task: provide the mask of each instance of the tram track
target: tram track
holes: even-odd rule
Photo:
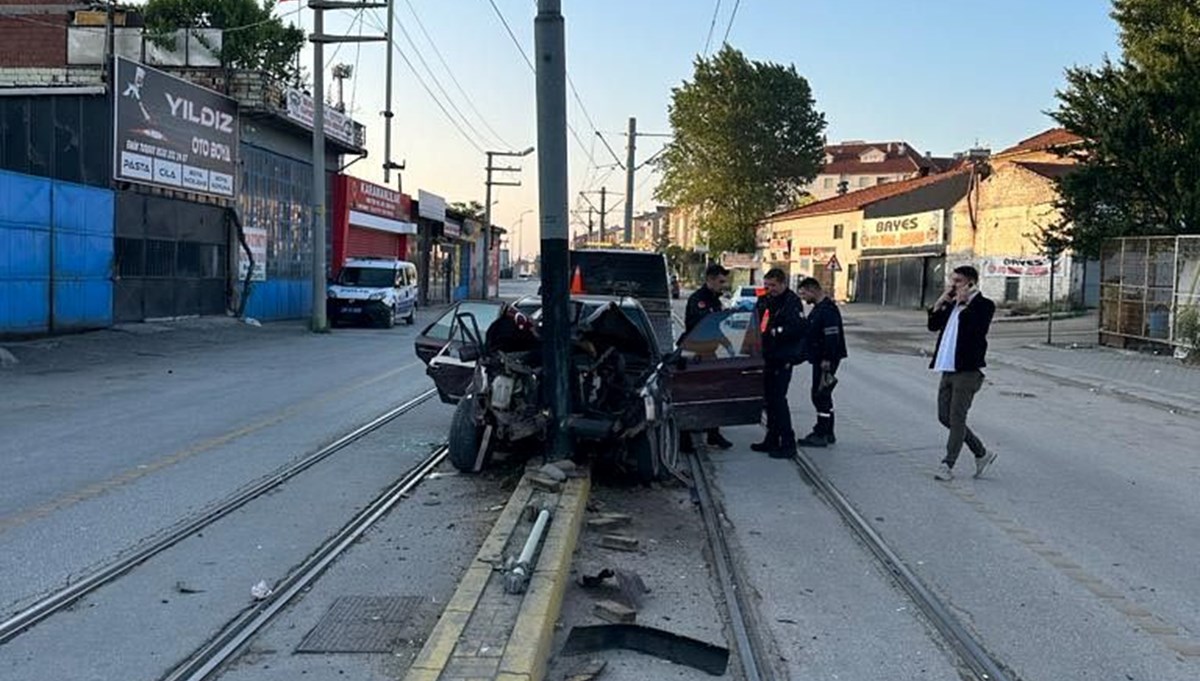
[[[39,623],[69,608],[80,599],[113,582],[138,566],[256,499],[263,497],[303,472],[435,397],[437,391],[430,389],[398,405],[313,452],[245,488],[215,505],[186,518],[113,561],[62,588],[45,595],[0,623],[0,645],[7,643]]]

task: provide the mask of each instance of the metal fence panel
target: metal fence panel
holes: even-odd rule
[[[1174,237],[1131,237],[1113,240],[1104,245],[1101,252],[1100,295],[1100,327],[1102,340],[1122,345],[1139,342],[1158,345],[1173,346],[1187,345],[1189,340],[1179,337],[1178,327],[1181,314],[1200,309],[1200,236],[1189,235]]]

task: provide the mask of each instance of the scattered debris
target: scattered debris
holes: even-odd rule
[[[630,552],[634,552],[638,550],[639,546],[639,540],[635,537],[619,534],[607,534],[602,536],[600,545],[605,548]]]
[[[595,603],[593,607],[593,613],[598,617],[604,620],[617,624],[631,624],[636,622],[637,610],[612,600],[603,600]]]
[[[204,593],[204,589],[196,589],[188,586],[182,581],[176,581],[175,588],[178,593],[185,594],[195,594]]]
[[[251,588],[251,595],[256,600],[263,600],[272,595],[273,591],[265,580],[261,580]]]
[[[431,499],[423,502],[423,505],[428,507],[437,506],[441,505],[443,503],[439,500],[435,499]]]
[[[658,657],[674,663],[691,667],[716,676],[724,674],[728,668],[729,649],[665,631],[635,624],[607,624],[573,627],[562,650],[565,655],[590,653],[611,649],[626,649]]]
[[[580,575],[578,579],[578,584],[584,588],[596,588],[604,585],[605,581],[616,576],[615,570],[606,568],[593,575],[589,575],[585,573]]]
[[[587,525],[590,529],[599,530],[611,529],[628,525],[632,522],[632,516],[627,514],[615,513],[602,513],[592,518],[587,519]]]
[[[559,482],[563,482],[567,480],[567,473],[561,468],[553,464],[546,464],[537,469],[537,473],[550,479]]]
[[[568,458],[553,462],[551,465],[558,468],[565,473],[569,475],[578,471],[579,469],[578,465],[573,461]]]
[[[593,658],[582,662],[574,666],[564,677],[564,681],[593,681],[606,669],[607,661]]]
[[[629,570],[617,569],[616,576],[621,595],[625,602],[636,608],[640,608],[643,600],[643,596],[651,591],[642,578],[637,572]]]
[[[533,487],[549,492],[556,493],[561,492],[563,486],[562,481],[550,478],[539,472],[528,475],[529,481]]]

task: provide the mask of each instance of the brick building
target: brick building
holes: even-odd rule
[[[944,171],[954,163],[955,159],[937,158],[919,153],[908,143],[899,141],[885,142],[848,141],[839,144],[826,146],[822,170],[813,182],[803,189],[819,200],[883,184],[921,177]]]

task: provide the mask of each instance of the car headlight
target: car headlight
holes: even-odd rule
[[[386,296],[386,292],[378,292],[370,295],[369,300],[375,301],[379,301],[384,300]]]

